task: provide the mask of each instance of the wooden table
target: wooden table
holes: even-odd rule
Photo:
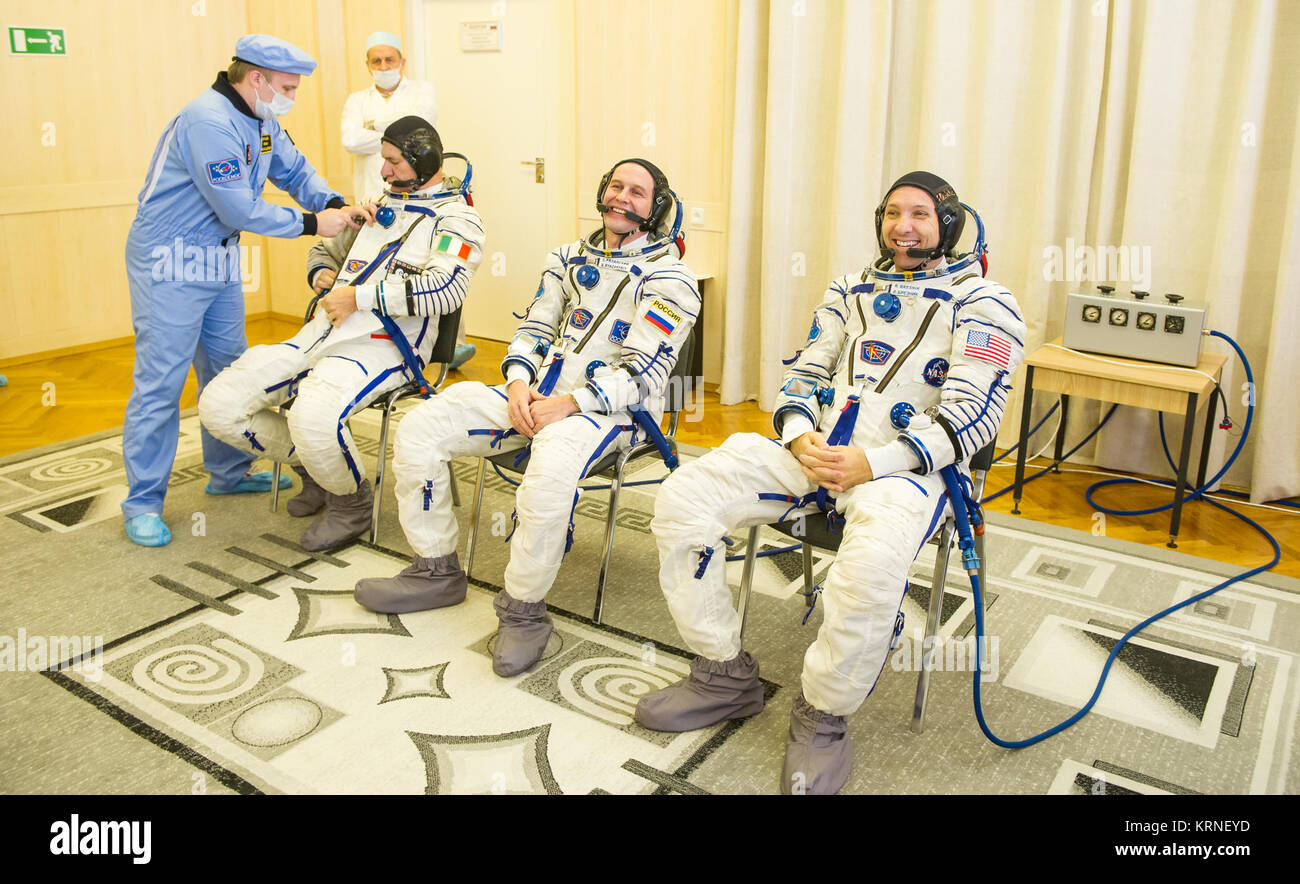
[[[1069,397],[1076,396],[1184,415],[1183,431],[1171,520],[1169,548],[1176,548],[1195,417],[1200,409],[1208,404],[1196,487],[1204,484],[1217,401],[1215,395],[1228,354],[1202,352],[1196,369],[1209,377],[1181,368],[1111,356],[1102,357],[1058,349],[1061,338],[1041,347],[1025,359],[1026,372],[1013,498],[1012,514],[1019,514],[1034,390],[1059,393],[1061,397],[1061,422],[1056,437],[1053,467],[1058,467],[1062,461]],[[1208,395],[1208,403],[1201,401]]]

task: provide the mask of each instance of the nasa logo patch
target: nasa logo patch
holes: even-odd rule
[[[949,368],[949,362],[942,358],[935,358],[927,362],[923,370],[923,377],[926,384],[936,387],[940,387],[945,383]]]
[[[588,380],[592,380],[597,369],[608,364],[600,360],[595,360],[587,365],[585,373]]]
[[[622,343],[626,338],[630,330],[630,323],[622,320],[615,320],[609,335],[609,340],[614,343]]]
[[[862,361],[874,365],[883,365],[893,353],[895,348],[880,341],[869,340],[861,342],[860,357]]]
[[[585,329],[592,322],[593,314],[589,311],[581,308],[573,312],[570,321],[570,325],[580,330]]]
[[[230,157],[222,160],[206,163],[208,173],[211,184],[218,184],[236,180],[242,178],[242,169],[236,157]]]

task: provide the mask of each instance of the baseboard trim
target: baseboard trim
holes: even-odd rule
[[[129,345],[133,343],[135,335],[131,335],[48,350],[34,352],[0,359],[0,367],[15,366]],[[301,324],[301,317],[277,312],[265,311],[259,313],[246,315],[246,323],[270,319],[281,320],[295,324]]]

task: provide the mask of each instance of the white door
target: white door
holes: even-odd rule
[[[439,100],[438,128],[445,150],[465,154],[473,164],[472,197],[486,229],[486,254],[469,290],[462,322],[468,334],[504,341],[511,339],[519,320],[513,314],[522,313],[536,291],[545,254],[558,245],[576,239],[574,97],[574,8],[571,0],[425,0],[422,8],[426,78],[436,84]],[[462,23],[499,22],[502,51],[466,51],[461,48]],[[534,162],[540,157],[544,163],[544,182],[538,184]],[[446,171],[460,175],[462,161],[449,159]]]

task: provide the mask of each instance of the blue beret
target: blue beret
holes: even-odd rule
[[[311,75],[318,64],[309,54],[284,40],[273,36],[262,34],[251,34],[240,37],[236,44],[234,57],[239,60],[275,71],[303,75]]]

